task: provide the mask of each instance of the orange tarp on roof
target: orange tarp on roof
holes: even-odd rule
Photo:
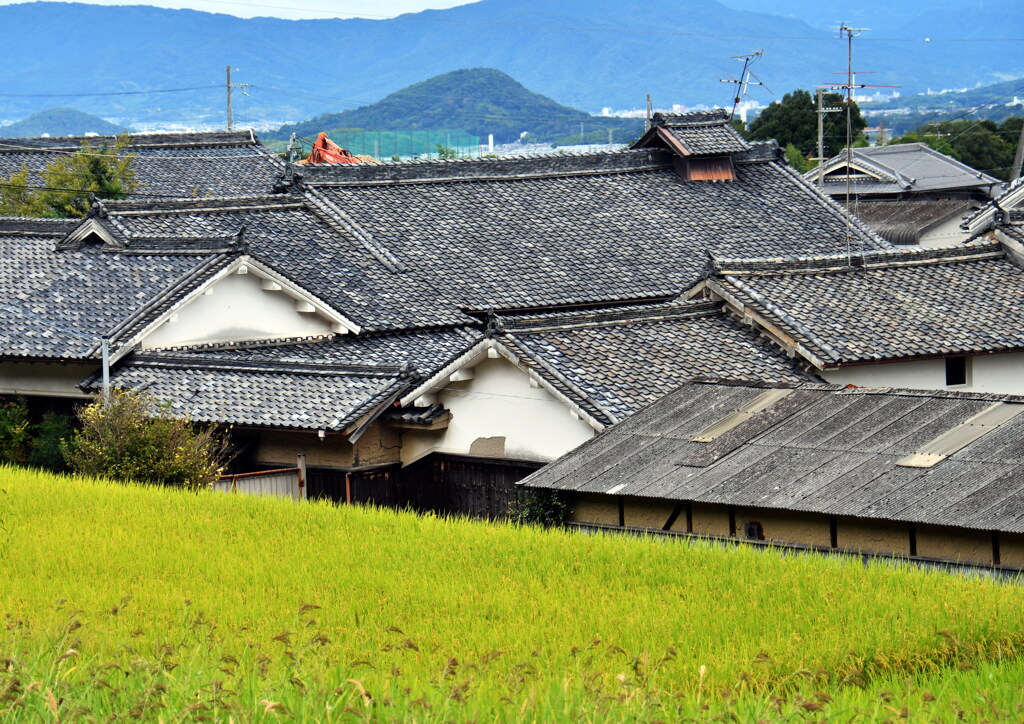
[[[337,163],[354,164],[359,162],[357,158],[330,140],[324,132],[320,132],[312,147],[308,158],[297,162],[301,164],[322,163],[339,164]]]

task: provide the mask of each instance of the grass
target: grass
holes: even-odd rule
[[[1024,677],[1024,589],[1015,585],[839,559],[787,556],[741,547],[727,550],[679,541],[601,536],[448,520],[389,511],[141,488],[0,467],[0,720],[302,721],[677,721],[683,718],[736,720],[1022,720],[1019,683]]]

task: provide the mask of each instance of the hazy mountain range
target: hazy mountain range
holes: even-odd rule
[[[829,27],[838,19],[873,29],[855,41],[855,68],[878,71],[869,82],[902,86],[905,93],[994,82],[1024,75],[1024,60],[1016,43],[1002,41],[1024,36],[1024,13],[1019,12],[1019,0],[945,0],[938,11],[921,2],[899,3],[865,0],[837,14],[836,5],[806,0],[780,0],[770,5],[775,15],[761,14],[762,0],[559,0],[483,0],[469,5],[378,20],[317,20],[241,19],[232,16],[138,6],[116,7],[58,3],[34,3],[0,6],[0,44],[5,62],[0,64],[0,119],[13,120],[40,109],[66,104],[129,125],[151,121],[222,122],[224,115],[224,69],[228,62],[239,69],[233,80],[252,86],[234,97],[237,123],[297,120],[365,105],[412,84],[460,68],[487,67],[502,70],[533,91],[584,111],[643,107],[646,92],[658,106],[727,103],[733,91],[718,80],[741,70],[733,55],[765,49],[754,70],[778,96],[794,88],[834,81],[846,66],[846,46]],[[774,98],[761,88],[752,94],[764,103]],[[123,94],[78,96],[83,93]]]

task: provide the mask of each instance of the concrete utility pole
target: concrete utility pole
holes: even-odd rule
[[[232,84],[231,79],[232,68],[229,64],[226,68],[227,116],[227,129],[229,132],[233,130],[232,105],[232,89],[237,88],[241,89],[248,88],[248,84]]]
[[[823,121],[825,113],[830,113],[839,112],[841,108],[829,108],[827,109],[823,107],[823,95],[824,89],[820,86],[817,90],[817,147],[818,151],[817,155],[818,167],[818,185],[823,188],[824,180],[824,138],[824,125]]]
[[[646,110],[645,131],[650,130],[652,123],[652,112],[651,95],[648,93],[646,96]]]
[[[1021,177],[1022,161],[1024,161],[1024,125],[1022,125],[1014,160],[1010,180],[1011,182]]]

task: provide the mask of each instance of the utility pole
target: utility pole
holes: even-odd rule
[[[1012,169],[1010,179],[1011,183],[1020,177],[1022,168],[1022,161],[1024,161],[1024,124],[1022,127],[1018,142]]]
[[[289,142],[287,147],[288,161],[289,164],[293,163],[295,159],[296,141],[296,133],[292,132],[290,136]]]
[[[652,112],[651,95],[648,93],[646,96],[646,110],[645,131],[650,130],[652,123]]]
[[[237,88],[241,89],[248,88],[248,84],[232,84],[231,79],[232,69],[230,63],[226,68],[227,118],[227,129],[229,132],[233,130],[232,105],[232,89]]]
[[[817,90],[817,139],[818,183],[819,187],[823,189],[824,181],[824,114],[838,112],[842,109],[835,107],[827,109],[823,107],[823,96],[824,88],[819,86]]]

